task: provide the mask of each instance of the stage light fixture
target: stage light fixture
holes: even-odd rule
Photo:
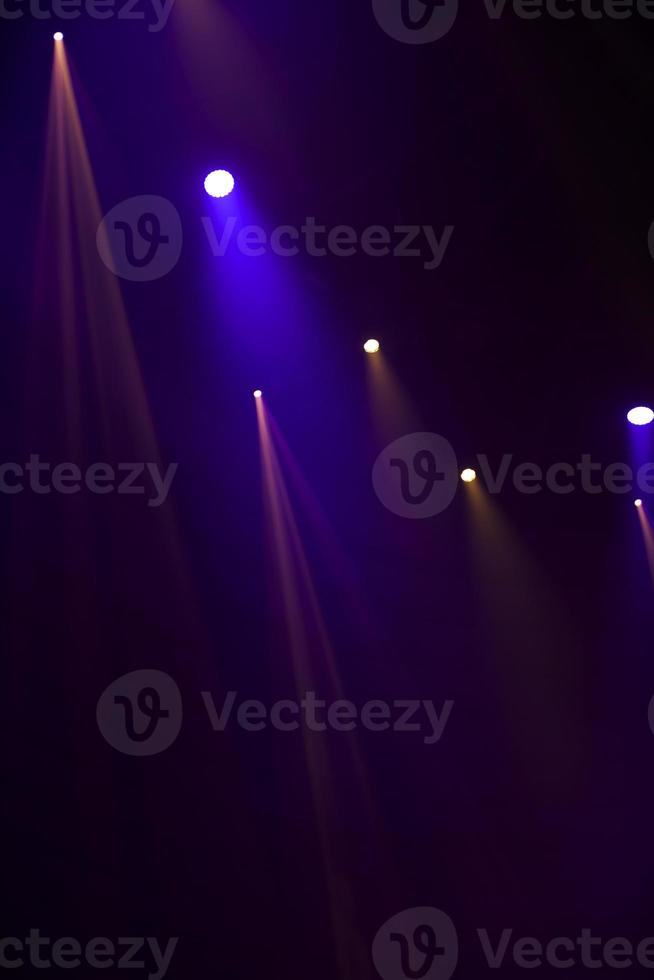
[[[235,184],[235,180],[232,174],[223,169],[219,169],[208,174],[204,182],[204,187],[207,194],[215,198],[223,198],[229,195],[234,190]]]
[[[650,424],[654,419],[654,412],[651,408],[644,406],[640,406],[632,409],[628,412],[627,419],[632,425],[641,426]]]
[[[461,474],[461,478],[463,482],[467,483],[471,483],[475,481],[477,477],[476,470],[469,468],[465,468]]]
[[[641,500],[640,498],[635,500],[635,506],[638,508],[642,508],[643,504],[642,498]]]
[[[62,32],[55,32],[53,35],[53,39],[57,42],[61,42],[62,41],[64,36]]]
[[[262,398],[263,392],[258,389],[253,392],[253,394],[255,399],[259,399]]]
[[[380,342],[375,339],[369,339],[364,345],[364,350],[366,353],[373,354],[379,352],[380,348]]]

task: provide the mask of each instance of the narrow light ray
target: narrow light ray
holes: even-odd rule
[[[322,653],[321,664],[326,667],[333,691],[340,697],[343,693],[328,632],[281,468],[272,432],[275,424],[268,414],[262,399],[256,403],[266,507],[285,616],[285,622],[298,695],[302,696],[309,690],[316,690],[320,672],[315,661],[317,645]],[[346,910],[356,907],[349,885],[337,870],[340,864],[337,832],[339,825],[339,795],[334,789],[339,780],[330,759],[324,734],[302,731],[309,780],[322,850],[326,883],[330,899],[332,928],[342,977],[351,975],[354,952],[351,939],[352,924]],[[381,827],[372,802],[372,795],[359,752],[352,746],[351,753],[359,787],[368,811],[370,832],[380,848]]]
[[[418,414],[409,397],[398,380],[393,369],[381,350],[373,355],[366,356],[366,372],[374,435],[380,440],[388,442],[415,429],[418,424]]]
[[[644,506],[639,506],[637,510],[649,567],[653,586],[654,584],[654,531],[651,524]]]
[[[32,349],[32,363],[46,389],[51,388],[53,397],[63,394],[67,430],[72,450],[80,450],[82,414],[87,427],[92,421],[88,396],[82,412],[83,389],[89,393],[105,445],[111,450],[120,444],[125,452],[127,442],[140,458],[158,461],[157,441],[118,281],[100,261],[96,246],[96,233],[103,216],[71,80],[64,42],[55,44],[46,143],[43,206],[38,254],[36,316],[56,319],[60,328],[59,375],[50,363],[39,364],[39,348]],[[86,351],[91,360],[95,381],[94,389],[82,384],[82,366]]]
[[[334,530],[318,500],[299,467],[274,418],[268,412],[266,420],[274,444],[285,471],[290,476],[295,493],[310,521],[319,543],[321,550],[327,557],[329,567],[338,582],[343,584],[342,594],[359,629],[368,636],[377,632],[376,622],[363,596],[362,587],[355,569],[347,554],[339,544]]]
[[[574,687],[569,671],[575,657],[566,655],[567,648],[573,649],[576,642],[561,606],[545,577],[482,484],[478,480],[466,485],[465,492],[468,505],[470,546],[474,559],[481,609],[488,626],[489,652],[497,658],[504,671],[506,708],[519,718],[520,739],[517,746],[531,777],[537,779],[546,774],[565,785],[564,773],[556,767],[564,757],[570,768],[570,780],[575,778],[574,766],[578,741],[573,706],[567,703],[565,693]],[[529,756],[530,746],[538,755],[538,774],[534,773],[534,761]],[[547,774],[548,765],[556,768]]]
[[[297,693],[299,697],[313,687],[313,674],[308,657],[309,649],[308,639],[303,618],[299,584],[292,557],[293,549],[288,539],[287,510],[284,498],[285,493],[271,440],[263,401],[258,399],[256,406],[266,501],[269,511],[270,523],[285,612],[285,621],[290,649],[294,663]],[[326,884],[329,897],[331,924],[340,969],[345,967],[346,948],[344,926],[340,921],[337,882],[335,873],[336,861],[331,828],[338,825],[335,809],[336,804],[334,794],[329,790],[330,777],[326,748],[321,739],[303,729],[303,741],[314,808],[320,838]]]
[[[49,463],[69,462],[83,467],[92,463],[107,463],[115,468],[122,463],[152,463],[165,472],[118,279],[102,264],[96,245],[96,236],[103,214],[73,88],[64,41],[54,45],[44,161],[42,209],[38,235],[33,322],[30,331],[30,349],[20,422],[25,444],[53,453]],[[143,550],[151,551],[162,585],[176,601],[169,604],[171,615],[186,619],[188,634],[202,651],[208,646],[203,618],[173,514],[172,501],[165,506],[147,511],[148,519],[140,522],[136,503],[128,518],[138,530],[135,558],[141,560]],[[94,516],[100,498],[83,493],[60,501],[62,510],[61,534],[72,528],[71,545],[61,559],[89,589],[88,604],[97,599],[93,585],[98,567],[105,568],[108,557],[97,552],[97,535],[113,517],[122,520],[126,509],[116,497],[105,501],[106,513],[96,526]],[[21,538],[37,529],[23,527],[21,513],[13,525],[13,549],[21,554]],[[126,560],[130,545],[117,534],[114,561]],[[61,597],[74,608],[77,596]]]

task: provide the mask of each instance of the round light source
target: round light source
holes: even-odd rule
[[[60,42],[62,41],[64,36],[63,33],[58,31],[53,34],[53,38],[56,42]]]
[[[477,477],[476,470],[469,468],[465,468],[461,474],[461,478],[463,482],[467,483],[471,483],[475,481]]]
[[[637,426],[649,425],[654,419],[654,412],[651,408],[644,406],[640,406],[632,409],[628,412],[627,418],[630,423]]]
[[[253,392],[253,394],[255,399],[259,399],[262,398],[263,394],[264,393],[260,390],[258,389]]]
[[[380,349],[380,342],[375,339],[369,339],[364,345],[364,352],[371,354],[377,353]]]
[[[638,508],[642,508],[643,504],[642,498],[641,500],[640,498],[635,500],[635,506]]]
[[[208,195],[217,198],[222,198],[228,196],[233,190],[235,186],[235,180],[231,173],[223,169],[219,169],[208,174],[204,182],[204,188]]]

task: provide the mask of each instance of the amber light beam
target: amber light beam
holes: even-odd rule
[[[30,351],[23,391],[20,424],[26,440],[43,439],[45,431],[75,464],[82,460],[93,445],[94,458],[114,461],[136,459],[163,465],[118,280],[99,259],[96,237],[103,215],[75,95],[65,43],[55,39],[47,123],[42,198],[36,258],[34,315],[29,334]],[[166,575],[171,594],[188,602],[188,636],[198,634],[195,593],[171,508],[162,508],[143,532],[149,548],[157,550],[162,583]],[[77,536],[89,565],[99,560],[93,532]],[[82,512],[91,527],[93,508],[87,500],[87,509],[76,501],[74,521],[78,527]]]
[[[574,658],[571,653],[577,640],[570,626],[564,606],[545,573],[524,545],[522,534],[512,526],[478,478],[467,485],[464,494],[469,524],[468,533],[473,562],[475,592],[479,602],[482,632],[489,656],[493,658],[494,681],[506,710],[509,729],[515,728],[515,749],[523,758],[525,779],[551,779],[562,787],[572,785],[577,777],[575,753],[570,747],[579,741],[573,700],[566,700],[566,691],[574,691],[574,678],[569,674]],[[553,715],[558,719],[554,729],[550,723]]]
[[[364,349],[366,353],[365,362],[368,390],[374,435],[379,439],[388,441],[419,428],[418,414],[402,385],[398,380],[393,369],[384,354],[378,341],[373,339],[366,342]]]
[[[269,416],[263,397],[258,397],[256,403],[263,482],[264,503],[271,541],[276,583],[280,591],[286,633],[298,695],[303,696],[309,690],[334,691],[336,697],[342,696],[334,655],[306,553],[292,506],[275,441],[273,420]],[[343,977],[347,974],[348,957],[351,950],[351,923],[348,911],[356,901],[356,896],[343,892],[348,886],[339,872],[340,832],[344,816],[341,810],[340,795],[335,788],[344,773],[334,765],[326,739],[309,732],[302,732],[308,779],[322,851],[325,880],[329,896],[331,924],[337,956]],[[353,761],[357,775],[356,783],[370,807],[369,787],[359,759],[356,754]],[[370,833],[375,836],[377,829],[374,811],[370,810]]]
[[[637,500],[635,503],[637,510],[645,547],[652,582],[654,585],[654,533],[642,500]]]
[[[103,215],[76,101],[65,45],[58,31],[55,40],[46,143],[43,195],[36,274],[36,320],[55,317],[58,322],[59,347],[55,366],[39,349],[34,351],[33,368],[42,376],[38,379],[46,388],[55,386],[52,398],[62,400],[71,449],[79,449],[83,414],[85,430],[95,424],[109,450],[119,443],[122,451],[140,452],[139,458],[159,458],[149,407],[117,278],[98,261],[96,238]],[[82,377],[88,392],[88,378],[92,379],[93,399],[81,402]]]

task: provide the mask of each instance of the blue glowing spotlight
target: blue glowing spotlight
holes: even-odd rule
[[[654,419],[654,412],[651,408],[644,406],[640,406],[632,409],[628,412],[627,417],[628,421],[633,425],[638,426],[649,425]]]
[[[204,187],[207,194],[215,198],[223,198],[231,194],[235,186],[235,179],[231,173],[223,169],[219,169],[208,174],[204,182]]]

